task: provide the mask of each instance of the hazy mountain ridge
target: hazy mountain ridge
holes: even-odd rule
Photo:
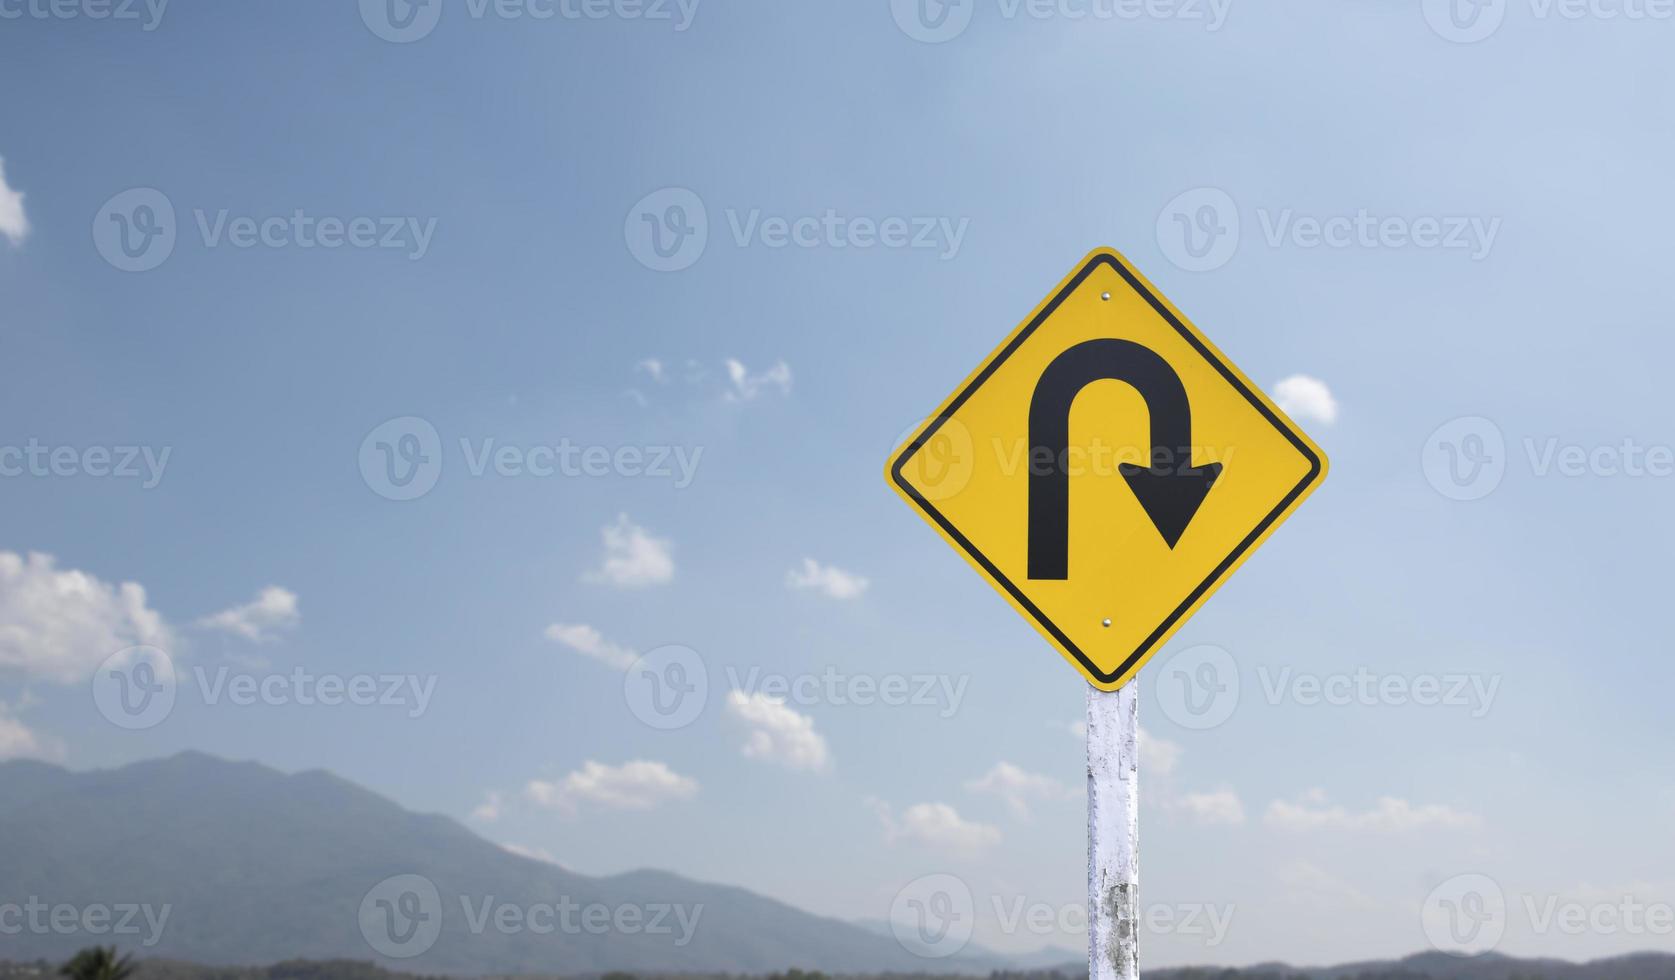
[[[0,763],[0,902],[169,906],[169,917],[156,945],[141,949],[137,938],[123,945],[148,958],[250,966],[293,960],[374,960],[409,972],[450,974],[581,973],[611,969],[762,972],[799,965],[852,972],[914,971],[926,964],[890,939],[838,920],[822,918],[738,888],[697,882],[655,870],[595,879],[510,853],[445,817],[412,813],[360,787],[319,770],[289,776],[260,765],[191,753],[111,770],[77,773],[34,762]],[[420,875],[434,883],[440,898],[440,933],[430,947],[412,959],[391,959],[375,951],[361,931],[361,902],[378,883],[397,875]],[[702,909],[685,945],[672,916],[661,933],[575,929],[502,931],[492,921],[473,924],[460,899],[479,909],[490,899],[522,908],[570,901],[578,906]],[[9,960],[60,960],[101,937],[26,930],[4,939],[0,955]],[[943,964],[952,970],[985,971],[1002,963],[969,955]]]
[[[734,886],[701,883],[652,869],[597,879],[507,852],[446,817],[412,813],[361,787],[318,769],[289,776],[261,765],[189,753],[112,770],[75,772],[33,761],[0,762],[0,903],[146,904],[171,907],[160,942],[142,949],[137,939],[27,930],[0,938],[0,980],[51,976],[53,967],[83,946],[112,942],[146,961],[138,980],[406,980],[420,975],[580,976],[627,969],[642,978],[764,974],[796,967],[852,976],[992,973],[995,980],[1071,980],[1085,975],[1072,955],[1054,950],[1007,958],[970,945],[961,956],[929,961],[901,949],[882,922],[849,923],[813,915]],[[1488,956],[1468,960],[1427,952],[1404,959],[1305,968],[1270,963],[1242,969],[1192,968],[1146,970],[1159,980],[1675,980],[1675,954],[1648,953],[1583,963]],[[612,906],[669,903],[704,907],[690,944],[676,947],[671,936],[470,932],[458,897],[524,906],[561,901]],[[371,888],[393,875],[419,874],[434,882],[442,898],[441,933],[429,950],[409,960],[378,956],[360,929],[360,906]]]
[[[1397,960],[1368,961],[1322,967],[1295,967],[1285,964],[1261,964],[1236,970],[1221,968],[1180,968],[1144,971],[1146,977],[1161,980],[1675,980],[1675,954],[1643,953],[1579,963],[1546,958],[1522,959],[1492,953],[1467,959],[1435,951],[1420,953]]]

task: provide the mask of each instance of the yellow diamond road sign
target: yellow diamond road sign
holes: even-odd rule
[[[887,480],[1097,687],[1120,688],[1323,479],[1328,465],[1323,452],[1118,253],[1104,248],[1093,253],[991,354],[891,458]]]

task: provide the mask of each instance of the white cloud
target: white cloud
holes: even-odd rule
[[[665,366],[661,360],[654,358],[648,358],[637,362],[634,368],[635,372],[645,374],[655,382],[660,384],[667,382],[667,376]]]
[[[1086,722],[1080,719],[1067,722],[1048,721],[1047,726],[1052,730],[1069,734],[1072,738],[1081,739],[1086,739]]]
[[[63,745],[57,740],[36,733],[15,716],[10,706],[0,702],[0,761],[27,758],[48,761],[60,761],[64,754]]]
[[[748,694],[734,689],[727,696],[727,711],[731,716],[749,726],[751,730],[741,752],[747,757],[776,762],[793,769],[822,770],[829,764],[827,742],[814,728],[813,719],[785,705],[783,701],[760,693]]]
[[[869,582],[866,578],[832,566],[824,566],[812,559],[805,558],[800,569],[792,569],[786,574],[787,585],[793,589],[818,591],[830,598],[841,600],[857,598],[867,590]]]
[[[999,843],[1003,835],[995,826],[964,820],[952,806],[941,803],[920,803],[909,807],[897,818],[887,803],[870,798],[867,803],[875,812],[883,825],[886,842],[906,841],[944,850],[966,853],[982,851]]]
[[[1182,747],[1177,743],[1154,735],[1142,726],[1139,730],[1139,744],[1141,772],[1167,775],[1173,772],[1182,754]]]
[[[0,157],[0,233],[9,239],[13,246],[20,246],[30,230],[23,206],[23,194],[12,189],[6,182],[4,172],[4,160]]]
[[[627,671],[639,658],[634,651],[608,640],[594,627],[584,624],[571,624],[553,623],[543,632],[547,639],[565,646],[582,655],[599,661],[615,669]]]
[[[670,540],[655,538],[643,528],[632,524],[626,514],[620,514],[616,523],[603,527],[602,532],[605,553],[600,569],[586,574],[585,580],[629,588],[642,587],[669,582],[675,573]]]
[[[763,372],[752,375],[741,361],[729,358],[725,363],[731,388],[724,397],[732,401],[746,401],[754,399],[765,390],[776,387],[782,395],[789,395],[792,385],[792,375],[789,366],[782,360]]]
[[[1184,810],[1198,823],[1204,825],[1243,825],[1247,816],[1239,796],[1230,788],[1223,788],[1215,791],[1202,793],[1188,793],[1181,796],[1175,804]]]
[[[261,590],[255,600],[199,619],[196,625],[202,628],[214,629],[232,633],[254,642],[263,643],[276,640],[279,632],[294,628],[300,621],[297,595],[282,587],[270,586]]]
[[[674,772],[661,761],[634,760],[614,767],[588,760],[581,769],[570,773],[557,782],[533,780],[526,787],[527,796],[537,804],[573,814],[585,804],[608,809],[645,810],[675,800],[690,798],[698,791],[697,781]]]
[[[1138,731],[1141,771],[1150,774],[1167,775],[1173,772],[1183,752],[1182,747],[1177,743],[1154,735],[1142,726]],[[1079,719],[1064,723],[1048,721],[1048,727],[1056,731],[1063,731],[1075,738],[1086,740],[1086,722]]]
[[[0,668],[57,683],[74,683],[86,679],[103,660],[127,647],[144,644],[168,649],[174,646],[172,632],[159,613],[147,606],[145,588],[135,583],[108,584],[82,571],[57,569],[54,556],[33,552],[26,557],[0,550]]]
[[[552,854],[543,848],[535,847],[529,847],[513,843],[501,843],[501,848],[507,852],[527,859],[562,867]]]
[[[1069,787],[1048,776],[1028,772],[1008,762],[1000,761],[983,777],[966,782],[966,788],[972,792],[992,794],[1000,797],[1016,817],[1027,820],[1031,817],[1030,802],[1035,801],[1051,801],[1067,799],[1075,795]]]
[[[1275,401],[1286,414],[1298,420],[1312,420],[1330,424],[1335,421],[1338,413],[1338,404],[1325,382],[1309,376],[1298,374],[1282,379],[1275,387]]]
[[[1476,828],[1482,820],[1475,814],[1458,810],[1443,804],[1415,805],[1401,798],[1386,796],[1380,798],[1372,809],[1358,812],[1350,811],[1343,806],[1330,804],[1324,792],[1317,789],[1308,792],[1293,802],[1275,800],[1269,806],[1264,819],[1269,825],[1282,830],[1309,831],[1328,829],[1386,833],[1396,833],[1424,829],[1455,829]]]
[[[502,798],[499,792],[489,792],[484,801],[472,810],[470,814],[470,819],[483,822],[494,822],[498,820],[502,811]]]

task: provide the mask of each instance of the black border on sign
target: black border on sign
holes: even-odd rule
[[[1123,264],[1108,254],[1094,256],[1047,304],[1035,318],[969,382],[928,427],[902,450],[891,467],[891,476],[896,485],[1024,608],[1088,673],[1107,684],[1124,677],[1185,614],[1232,567],[1322,473],[1322,459],[1254,393]],[[901,475],[905,464],[993,373],[1059,306],[1100,264],[1111,267],[1307,459],[1311,467],[1305,476],[1146,639],[1112,672],[1102,671],[1008,578],[942,514]]]

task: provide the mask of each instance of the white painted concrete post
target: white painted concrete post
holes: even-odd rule
[[[1137,922],[1138,892],[1138,682],[1132,681],[1116,692],[1105,692],[1089,685],[1086,703],[1087,741],[1089,980],[1137,980],[1139,975]]]

